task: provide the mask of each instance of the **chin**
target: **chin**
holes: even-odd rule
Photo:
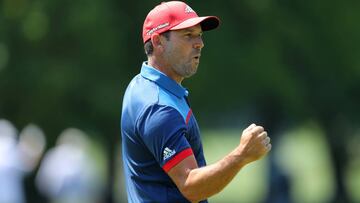
[[[196,74],[197,70],[197,68],[196,68],[190,72],[188,72],[187,71],[186,76],[183,77],[188,78]]]

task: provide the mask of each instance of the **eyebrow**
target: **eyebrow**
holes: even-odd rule
[[[181,31],[185,32],[196,32],[198,31],[194,28],[186,28]],[[203,32],[200,28],[200,33],[204,33]]]

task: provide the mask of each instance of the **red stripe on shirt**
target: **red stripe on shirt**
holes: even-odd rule
[[[193,152],[191,148],[187,148],[176,155],[171,159],[163,166],[163,170],[166,172],[167,172],[175,166],[180,162],[189,156],[193,154]]]
[[[192,113],[192,109],[190,109],[187,115],[186,120],[186,125],[187,125],[191,117]]]

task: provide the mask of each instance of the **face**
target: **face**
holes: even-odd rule
[[[197,70],[199,63],[201,51],[204,45],[202,39],[202,30],[200,24],[192,27],[184,29],[178,30],[170,31],[170,35],[169,39],[165,42],[163,55],[168,67],[170,67],[171,71],[174,75],[174,76],[182,79],[187,78],[195,74]]]

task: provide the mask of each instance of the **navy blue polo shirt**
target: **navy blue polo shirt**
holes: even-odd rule
[[[194,155],[199,167],[206,165],[200,138],[200,133],[198,125],[190,107],[187,101],[188,91],[173,80],[158,70],[148,65],[145,61],[142,66],[140,74],[134,77],[128,86],[124,96],[123,102],[121,122],[122,146],[122,154],[126,184],[128,197],[128,202],[132,203],[155,202],[189,202],[180,192],[167,173],[171,169],[188,156]]]

